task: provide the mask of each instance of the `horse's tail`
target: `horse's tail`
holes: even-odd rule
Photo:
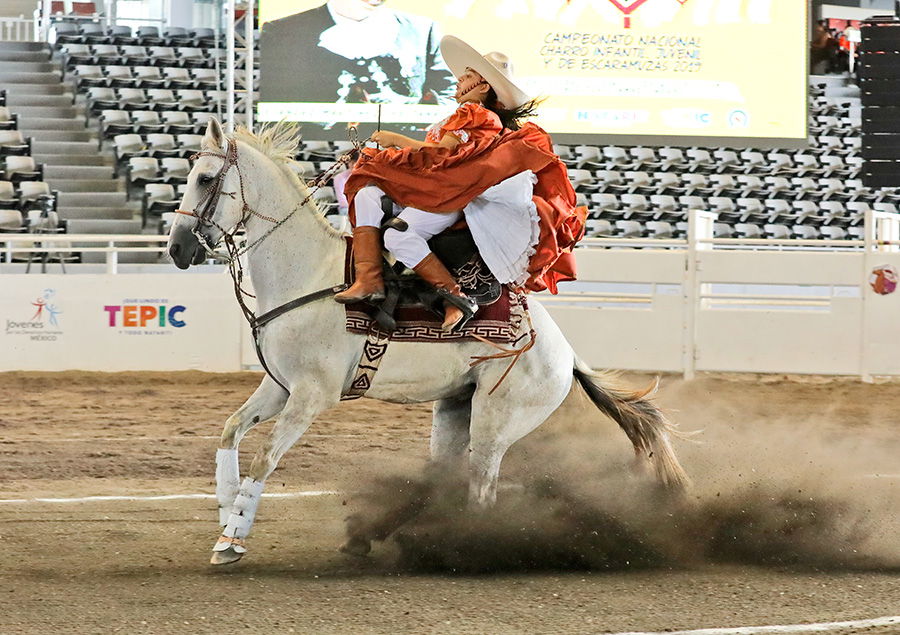
[[[611,379],[611,375],[595,372],[576,356],[573,374],[595,405],[605,414],[618,423],[633,444],[636,453],[648,456],[653,463],[658,481],[668,487],[683,489],[689,484],[689,478],[679,462],[670,443],[671,437],[684,437],[650,399],[658,387],[658,380],[646,389],[639,391],[629,391],[615,386],[607,385]]]

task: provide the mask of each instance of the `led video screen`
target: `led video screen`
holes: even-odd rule
[[[348,123],[410,124],[410,128],[422,128],[442,118],[456,106],[452,98],[455,80],[440,55],[439,42],[443,34],[457,35],[483,53],[500,50],[512,59],[518,84],[531,95],[544,97],[537,122],[550,132],[571,139],[610,136],[749,138],[755,140],[805,140],[807,132],[807,0],[427,0],[261,0],[261,92],[258,110],[260,121],[292,120],[345,137]]]

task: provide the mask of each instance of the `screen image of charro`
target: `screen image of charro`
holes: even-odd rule
[[[484,52],[499,51],[514,60],[516,81],[530,94],[544,97],[537,122],[553,135],[620,135],[656,137],[753,139],[757,141],[805,140],[807,133],[807,0],[428,0],[261,0],[261,96],[258,108],[260,121],[292,120],[341,131],[350,123],[408,124],[423,127],[453,112],[453,77],[438,51],[442,35],[456,35]]]
[[[456,80],[442,59],[439,46],[441,35],[437,24],[430,18],[392,8],[386,0],[328,0],[318,6],[265,23],[261,40],[261,55],[266,77],[261,86],[261,99],[265,101],[334,104],[384,104],[448,106],[455,104],[453,97]],[[332,111],[334,119],[342,119],[341,111]],[[328,109],[322,109],[319,116],[327,119]],[[343,110],[344,117],[352,111]]]

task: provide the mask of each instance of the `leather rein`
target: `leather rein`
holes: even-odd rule
[[[209,256],[226,260],[233,283],[235,296],[243,314],[250,327],[258,357],[263,368],[270,378],[290,395],[290,390],[274,376],[266,363],[261,347],[259,336],[260,328],[287,312],[325,298],[331,297],[347,288],[346,284],[324,288],[285,303],[259,316],[247,305],[244,297],[257,297],[243,289],[243,266],[239,258],[260,244],[312,199],[316,191],[334,175],[344,164],[343,157],[332,166],[320,174],[309,184],[312,188],[306,197],[291,210],[283,219],[279,220],[266,216],[250,208],[246,200],[244,189],[244,179],[238,160],[237,142],[233,139],[228,139],[224,154],[208,151],[202,151],[191,156],[189,160],[194,161],[203,156],[209,156],[223,159],[222,167],[206,189],[193,211],[177,209],[175,213],[196,218],[197,222],[191,232]],[[223,194],[235,200],[237,193],[222,191],[226,176],[233,167],[238,172],[241,203],[241,218],[229,232],[213,219]],[[239,247],[236,238],[239,231],[246,228],[246,224],[252,215],[273,224],[266,232],[252,242]],[[215,251],[215,245],[210,246],[200,230],[202,226],[216,227],[221,233],[219,240],[225,244],[226,254]]]

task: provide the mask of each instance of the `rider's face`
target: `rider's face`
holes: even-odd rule
[[[458,103],[472,102],[483,103],[486,98],[489,91],[490,87],[484,79],[482,75],[468,67],[465,72],[458,78],[456,87],[455,98]]]
[[[370,15],[385,3],[386,0],[328,0],[328,6],[337,14],[348,19],[359,21],[364,19]]]

